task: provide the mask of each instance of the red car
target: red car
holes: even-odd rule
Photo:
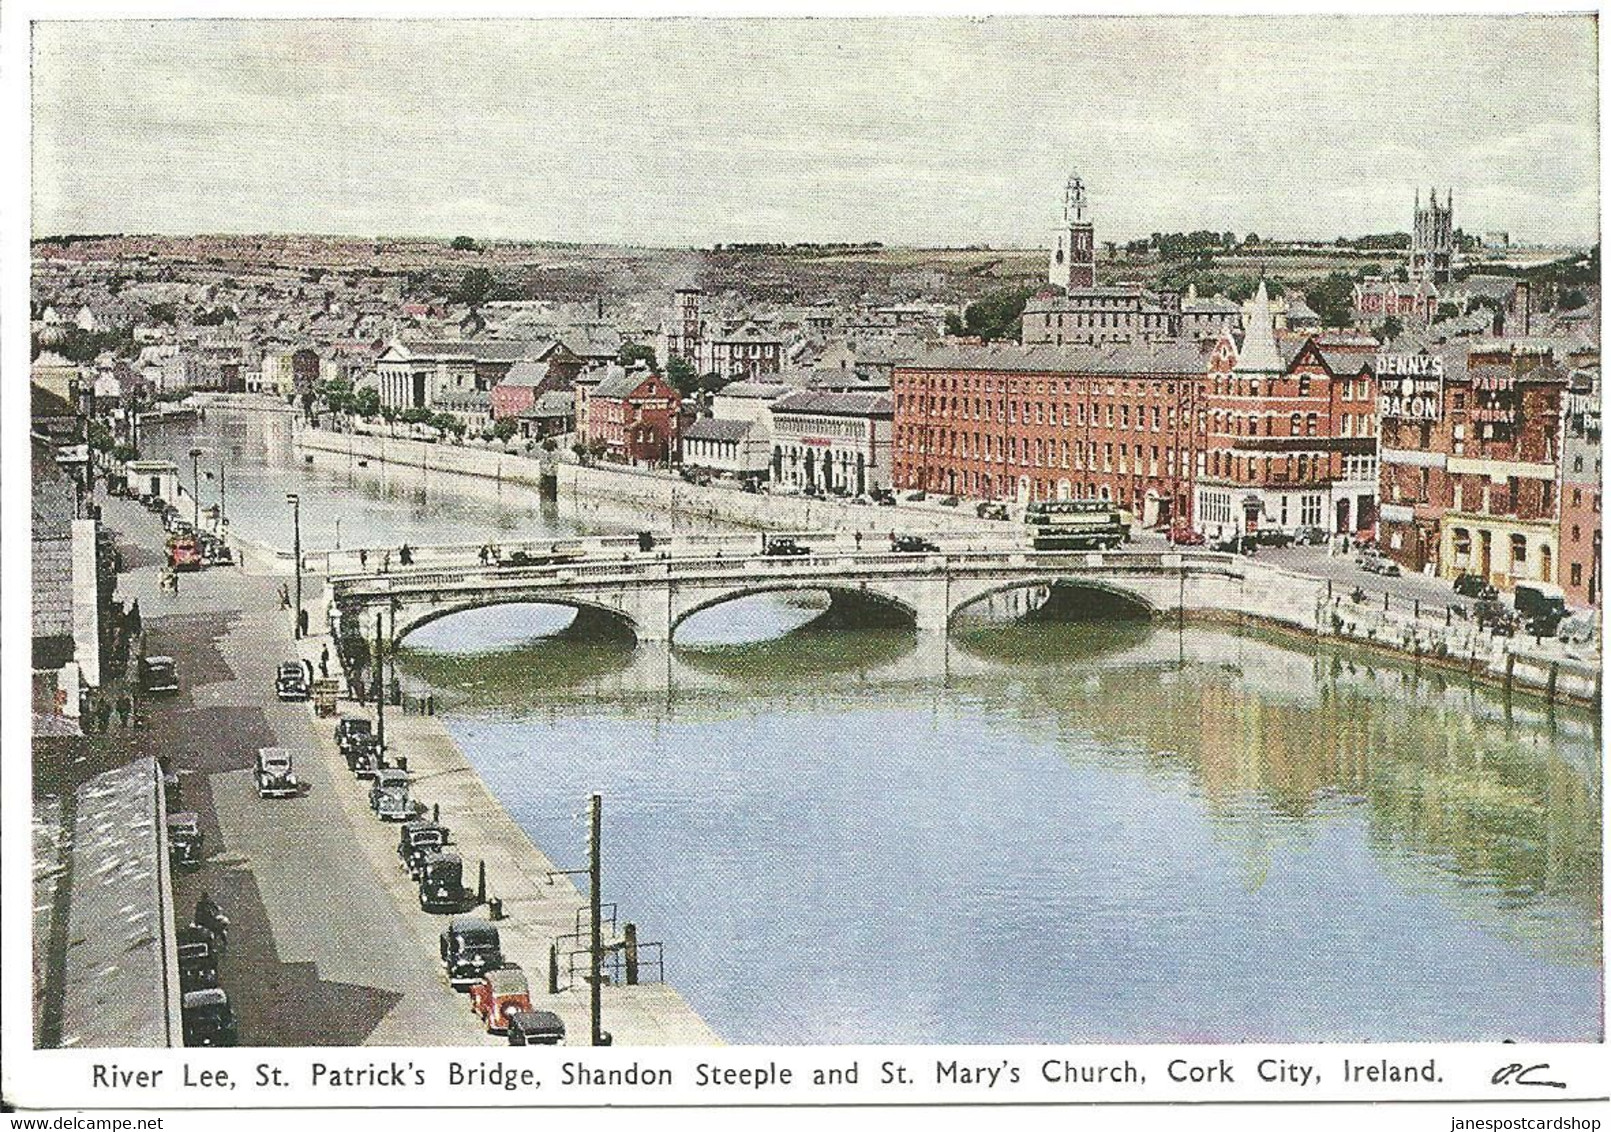
[[[489,1033],[504,1033],[508,1027],[508,1016],[511,1012],[532,1010],[529,988],[524,972],[518,967],[510,966],[489,971],[470,988],[471,1009],[484,1022]]]
[[[1172,544],[1184,546],[1197,546],[1204,545],[1206,541],[1204,534],[1191,528],[1182,525],[1171,528],[1168,534],[1168,539]]]

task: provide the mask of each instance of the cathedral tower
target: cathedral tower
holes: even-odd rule
[[[1454,238],[1452,188],[1447,191],[1445,205],[1439,207],[1435,187],[1431,190],[1429,207],[1422,209],[1418,188],[1416,194],[1409,269],[1411,280],[1445,284],[1451,278]]]

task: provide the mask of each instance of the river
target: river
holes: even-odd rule
[[[748,598],[695,616],[668,651],[567,631],[568,611],[510,606],[444,618],[411,635],[401,662],[406,678],[440,690],[445,724],[512,815],[564,866],[582,862],[586,795],[604,794],[605,893],[647,940],[664,941],[665,975],[726,1040],[739,1043],[1597,1040],[1601,1035],[1601,764],[1595,719],[1359,653],[1215,627],[978,615],[938,646],[898,627],[840,626],[811,598]],[[205,424],[163,436],[188,474],[190,444],[241,445],[231,472],[231,517],[273,543],[288,540],[285,490],[302,492],[305,546],[329,545],[339,513],[345,539],[476,542],[501,533],[633,528],[650,518],[541,507],[530,493],[460,480],[298,462],[258,416],[211,413]]]

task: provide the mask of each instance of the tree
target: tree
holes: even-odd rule
[[[637,343],[624,343],[621,348],[618,355],[618,363],[626,368],[631,368],[639,361],[646,361],[653,372],[659,373],[660,369],[653,346]]]
[[[701,379],[692,363],[680,356],[671,356],[667,362],[665,374],[669,382],[685,397],[694,395],[702,388]]]
[[[404,424],[416,424],[429,423],[435,414],[428,408],[421,406],[416,406],[404,409],[398,417]]]
[[[1577,310],[1588,304],[1588,298],[1581,289],[1573,288],[1564,292],[1559,299],[1558,306],[1560,310],[1567,311]]]
[[[493,425],[492,434],[494,438],[500,441],[507,441],[519,431],[519,423],[514,417],[506,417],[496,421]]]
[[[351,381],[343,378],[333,378],[323,384],[319,391],[330,413],[343,414],[351,412],[353,407],[353,390]]]
[[[986,341],[1021,337],[1022,313],[1032,290],[1026,286],[992,292],[966,307],[960,320],[949,314],[946,321],[948,334],[974,336]]]
[[[457,437],[462,438],[467,430],[466,422],[454,414],[443,411],[430,415],[428,423],[443,433],[450,433]]]
[[[350,404],[350,411],[362,417],[373,417],[380,414],[381,406],[378,390],[373,387],[367,387],[355,392],[352,396]]]
[[[1307,303],[1321,318],[1323,325],[1330,327],[1343,327],[1351,325],[1354,278],[1345,272],[1333,272],[1323,279],[1310,285],[1305,296]]]
[[[1253,232],[1249,232],[1244,238],[1243,243],[1243,247],[1256,247],[1261,244],[1261,240],[1257,233]]]
[[[149,320],[155,323],[173,325],[177,319],[177,306],[172,303],[152,303],[146,309],[146,313]]]
[[[1402,334],[1403,330],[1401,321],[1396,316],[1389,316],[1376,331],[1376,337],[1385,344],[1390,343]]]
[[[476,250],[477,246],[476,242],[472,237],[461,235],[453,238],[451,245],[452,250],[461,251],[471,251]]]
[[[480,267],[468,269],[453,296],[455,302],[473,307],[477,307],[486,300],[494,285],[492,274],[488,269]]]

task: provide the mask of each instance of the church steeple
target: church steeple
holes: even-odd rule
[[[1264,374],[1284,372],[1285,367],[1274,339],[1274,319],[1265,283],[1261,280],[1258,290],[1244,317],[1245,329],[1244,339],[1235,366],[1235,372]]]
[[[1049,264],[1048,281],[1066,291],[1095,286],[1095,253],[1094,231],[1083,181],[1077,172],[1071,172],[1065,187],[1062,224],[1055,237]]]

